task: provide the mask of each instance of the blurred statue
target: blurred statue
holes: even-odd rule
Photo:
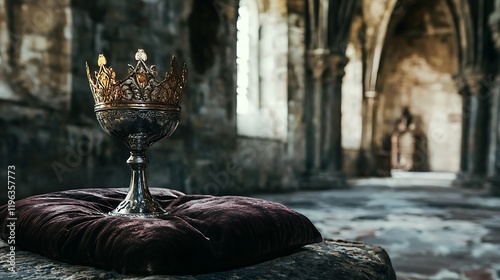
[[[401,170],[410,171],[414,169],[414,157],[416,149],[416,144],[415,125],[412,121],[413,117],[410,112],[408,107],[405,107],[402,112],[402,117],[397,121],[396,126],[394,130],[391,135],[391,169],[396,169]]]

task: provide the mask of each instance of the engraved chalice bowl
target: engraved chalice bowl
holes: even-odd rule
[[[126,162],[132,170],[131,180],[126,198],[109,215],[152,217],[168,214],[151,194],[148,188],[145,172],[148,162],[145,152],[154,143],[171,135],[176,129],[179,123],[181,112],[180,102],[187,76],[187,68],[185,63],[182,71],[179,71],[176,59],[172,56],[171,71],[166,73],[165,78],[160,81],[155,66],[146,66],[147,54],[140,48],[135,55],[137,66],[128,65],[128,76],[122,80],[116,80],[116,75],[112,67],[106,67],[106,58],[101,54],[98,59],[99,70],[95,72],[95,77],[91,76],[88,65],[86,65],[88,79],[95,103],[94,110],[99,124],[106,133],[122,141],[130,151],[130,156]]]

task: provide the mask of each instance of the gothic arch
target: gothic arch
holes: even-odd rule
[[[388,4],[390,8],[386,10],[378,26],[376,38],[373,39],[371,46],[368,45],[367,67],[365,74],[365,96],[373,98],[367,98],[367,104],[371,104],[370,116],[365,116],[364,130],[368,134],[364,143],[368,143],[367,147],[375,150],[376,144],[381,138],[378,126],[380,116],[377,108],[384,105],[383,98],[380,94],[384,91],[382,81],[382,70],[384,61],[392,40],[398,26],[408,15],[407,11],[412,11],[415,7],[412,5],[417,4],[414,0],[389,0]],[[445,0],[440,3],[442,8],[447,10],[444,20],[447,22],[451,33],[450,42],[450,46],[454,49],[452,57],[456,57],[455,68],[450,73],[455,76],[460,78],[465,72],[469,71],[482,63],[481,56],[477,57],[477,50],[482,49],[482,45],[478,45],[482,34],[476,30],[474,22],[481,20],[476,7],[471,8],[470,3],[466,0]],[[462,135],[467,126],[461,126]],[[429,120],[423,122],[429,124]],[[430,116],[425,115],[424,119]],[[436,150],[436,146],[434,148],[430,150]]]
[[[378,34],[375,41],[370,58],[372,64],[367,67],[366,84],[366,91],[370,91],[375,92],[377,88],[377,83],[381,62],[383,58],[384,49],[391,33],[399,21],[401,16],[404,15],[404,10],[414,1],[410,0],[389,0],[387,7],[380,24],[378,28]],[[466,67],[474,62],[475,47],[473,43],[474,35],[471,10],[468,1],[464,0],[445,0],[452,16],[451,20],[454,26],[454,30],[458,53],[459,69],[460,73]]]
[[[459,57],[458,56],[459,64],[459,71],[464,71],[462,70],[473,62],[475,50],[475,46],[473,43],[474,37],[474,33],[472,21],[472,17],[470,7],[468,1],[462,0],[445,0],[450,10],[452,17],[452,21],[454,25],[454,29]],[[464,9],[461,9],[461,4]]]
[[[401,2],[401,0],[390,0],[387,8],[383,15],[382,20],[378,29],[378,34],[376,38],[372,54],[371,55],[371,67],[367,67],[367,86],[366,91],[376,91],[376,86],[377,78],[380,66],[383,49],[386,41],[387,33],[391,19],[391,15],[392,15],[395,9],[398,2]]]

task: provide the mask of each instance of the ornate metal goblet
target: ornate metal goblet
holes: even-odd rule
[[[140,48],[135,55],[137,62],[136,66],[129,65],[128,74],[124,80],[119,81],[115,79],[116,75],[112,67],[106,67],[106,58],[100,53],[98,60],[99,70],[95,73],[95,77],[91,77],[88,65],[86,65],[88,79],[95,103],[94,109],[98,122],[106,133],[117,138],[126,144],[130,151],[130,156],[126,162],[132,170],[131,180],[127,196],[109,215],[123,215],[147,217],[155,217],[167,213],[150,193],[145,176],[145,172],[148,162],[145,152],[152,144],[171,135],[176,129],[179,123],[181,111],[180,103],[182,92],[186,82],[187,72],[186,63],[180,73],[175,57],[172,57],[171,66],[171,71],[166,73],[165,77],[161,82],[157,78],[157,72],[154,65],[148,68],[146,64],[147,54]]]

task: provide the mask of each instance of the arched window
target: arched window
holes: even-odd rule
[[[270,10],[259,13],[259,8],[256,0],[241,0],[238,11],[237,30],[236,62],[237,66],[236,110],[237,114],[237,133],[242,136],[277,139],[286,140],[287,116],[287,84],[286,79],[287,59],[287,24],[286,17],[282,16],[279,12]]]
[[[259,47],[259,42],[258,31],[259,27],[258,14],[258,9],[255,1],[249,0],[241,0],[238,11],[237,28],[237,115],[246,115],[254,113],[259,108],[254,105],[258,105],[259,89],[258,67]]]
[[[249,110],[249,95],[250,61],[250,23],[249,10],[245,0],[242,0],[238,11],[237,28],[237,100],[237,114],[247,114]]]

